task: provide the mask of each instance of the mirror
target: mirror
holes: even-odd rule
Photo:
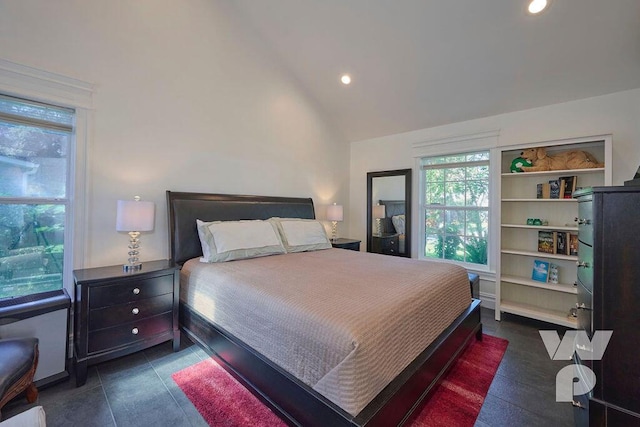
[[[367,173],[367,251],[396,256],[411,257],[411,169],[403,169],[390,171],[372,172]]]

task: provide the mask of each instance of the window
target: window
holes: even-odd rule
[[[65,230],[69,229],[71,184],[70,173],[70,161],[72,149],[75,114],[74,110],[7,96],[0,94],[0,299],[60,289],[63,287],[65,242],[69,235]]]
[[[421,162],[422,176],[424,191],[422,195],[424,220],[424,257],[442,259],[482,265],[488,265],[489,201],[489,151],[424,158]]]

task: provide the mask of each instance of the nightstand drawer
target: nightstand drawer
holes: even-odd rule
[[[382,242],[382,249],[385,251],[393,251],[397,250],[398,243],[396,239],[394,238],[390,238],[388,239],[384,239]]]
[[[105,328],[139,320],[172,310],[173,306],[173,294],[169,293],[155,297],[145,299],[121,305],[91,310],[89,314],[89,332]]]
[[[172,274],[142,280],[134,278],[120,281],[111,285],[100,286],[89,289],[89,304],[91,309],[121,304],[140,300],[155,296],[173,292],[174,280],[174,275]]]
[[[89,344],[88,349],[89,353],[99,352],[103,350],[112,349],[139,341],[147,339],[155,335],[172,332],[172,312],[169,312],[138,321],[132,322],[109,328],[103,329],[93,332],[89,332]]]
[[[389,234],[391,235],[373,236],[372,239],[372,252],[393,255],[398,254],[399,238],[398,234]]]

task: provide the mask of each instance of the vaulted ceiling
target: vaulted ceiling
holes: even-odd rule
[[[233,0],[239,12],[266,42],[268,47],[348,141],[355,141],[610,93],[640,87],[640,0],[552,0],[550,7],[539,16],[527,15],[525,0]],[[353,81],[348,87],[338,81],[342,73],[350,73]]]

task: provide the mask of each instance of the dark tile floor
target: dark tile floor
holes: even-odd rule
[[[184,338],[181,351],[173,353],[169,342],[132,355],[91,367],[86,385],[76,389],[74,381],[68,381],[42,390],[37,403],[44,407],[48,426],[172,426],[205,426],[203,419],[171,378],[171,374],[208,357],[207,353]],[[549,427],[573,425],[571,405],[555,402],[555,375],[567,363],[550,360],[538,333],[538,329],[557,329],[554,326],[514,316],[507,316],[500,322],[494,321],[494,311],[483,309],[484,333],[508,339],[510,343],[480,412],[476,426],[542,426]],[[30,407],[22,398],[8,404],[3,411],[3,418],[22,412]]]

